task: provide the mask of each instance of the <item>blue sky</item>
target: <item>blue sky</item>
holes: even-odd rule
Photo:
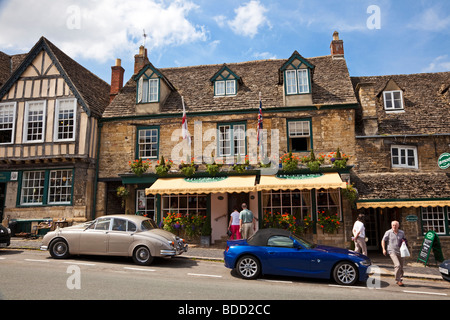
[[[81,64],[108,82],[116,58],[121,58],[125,72],[125,81],[132,76],[134,56],[144,41],[143,30],[147,33],[146,42],[150,60],[157,68],[227,63],[274,58],[286,59],[296,50],[306,58],[328,55],[333,32],[337,29],[344,44],[345,56],[351,76],[370,75],[401,74],[450,71],[450,8],[447,0],[414,1],[394,0],[323,0],[319,1],[293,0],[270,1],[266,0],[225,1],[207,0],[78,0],[0,0],[0,51],[12,54],[27,52],[43,35]]]

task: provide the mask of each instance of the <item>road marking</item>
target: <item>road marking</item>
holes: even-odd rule
[[[436,295],[447,296],[447,294],[445,293],[437,293],[421,291],[413,291],[403,290],[403,292],[408,293],[419,294],[423,294]]]
[[[294,282],[290,281],[276,280],[259,279],[256,280],[261,281],[267,282],[280,283],[287,283],[291,284]]]
[[[200,276],[209,277],[222,278],[222,276],[217,275],[201,274],[188,273],[188,275],[195,276]]]
[[[353,286],[337,285],[330,284],[327,286],[336,287],[344,288],[357,289],[366,289],[366,287]]]
[[[25,261],[34,262],[46,262],[46,263],[50,262],[49,260],[45,260],[31,259],[24,259]]]
[[[124,267],[124,269],[138,271],[142,271],[153,272],[157,270],[152,269],[142,268],[126,267]]]
[[[65,262],[63,263],[68,264],[83,265],[90,266],[94,266],[97,264],[90,263],[74,262]]]
[[[0,260],[5,260],[7,258],[0,257]]]

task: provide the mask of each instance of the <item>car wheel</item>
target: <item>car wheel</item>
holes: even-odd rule
[[[66,258],[70,255],[69,251],[69,247],[66,241],[62,239],[58,239],[58,240],[53,241],[50,246],[49,250],[52,257],[58,259],[62,259]]]
[[[336,282],[341,285],[353,285],[357,282],[358,278],[358,270],[356,266],[352,263],[348,262],[342,262],[338,264],[337,264],[333,271],[333,277]]]
[[[152,263],[153,259],[153,257],[150,252],[149,248],[148,248],[145,246],[142,246],[138,247],[134,250],[133,257],[134,262],[139,265],[149,265]]]
[[[260,263],[256,257],[248,255],[240,258],[237,263],[236,268],[237,272],[242,278],[247,279],[254,279],[258,277],[260,273],[261,270]]]

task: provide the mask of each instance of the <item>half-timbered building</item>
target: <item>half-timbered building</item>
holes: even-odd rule
[[[25,220],[38,222],[43,219],[75,221],[84,221],[93,215],[94,184],[98,141],[98,122],[109,101],[110,89],[109,85],[73,60],[43,36],[28,53],[21,56],[21,62],[15,64],[8,75],[4,76],[7,70],[3,72],[3,83],[0,89],[0,189],[4,204],[3,218],[19,221]]]

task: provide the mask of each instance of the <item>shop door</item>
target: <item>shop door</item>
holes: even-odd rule
[[[370,209],[366,209],[364,213],[365,214],[364,223],[366,235],[367,239],[368,237],[367,248],[369,250],[377,250],[380,248],[380,244],[381,238],[379,237],[378,224],[377,209],[371,208]]]
[[[249,202],[249,194],[247,193],[230,193],[228,196],[228,206],[227,223],[227,227],[230,219],[230,215],[236,208],[238,212],[242,211],[242,203],[246,203],[249,210],[251,210]]]

